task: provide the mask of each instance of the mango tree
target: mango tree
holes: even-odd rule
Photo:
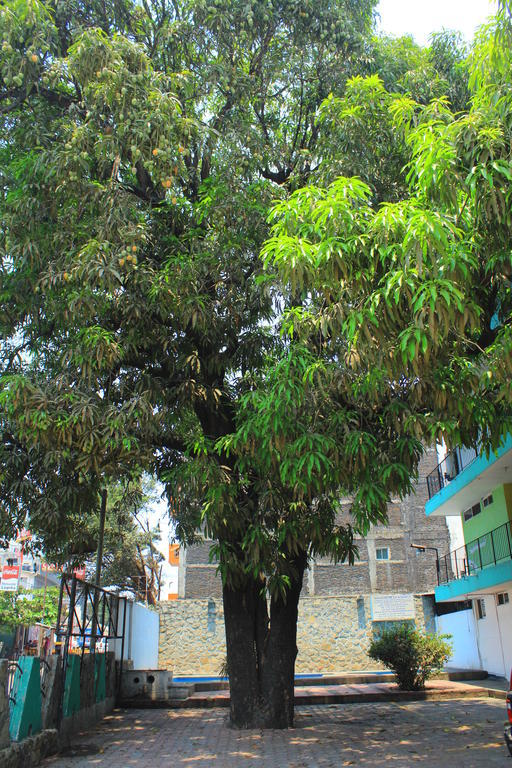
[[[333,169],[322,135],[330,133],[318,110],[326,98],[343,99],[348,76],[363,74],[377,61],[370,42],[374,2],[283,0],[146,2],[104,0],[83,5],[67,0],[8,0],[0,5],[2,146],[0,330],[1,334],[2,528],[5,536],[24,523],[29,500],[31,530],[55,547],[78,515],[88,515],[111,478],[135,478],[145,468],[165,483],[168,498],[180,498],[178,533],[184,543],[193,541],[198,528],[216,542],[212,551],[222,575],[233,723],[238,726],[286,727],[293,723],[293,689],[298,601],[308,559],[319,554],[354,560],[353,524],[363,533],[371,523],[386,521],[386,500],[409,491],[421,449],[416,430],[417,390],[399,379],[390,388],[387,365],[353,366],[371,352],[353,346],[357,329],[371,346],[375,341],[361,312],[367,257],[360,228],[373,214],[364,183],[335,182],[335,190],[346,203],[348,244],[339,245],[364,262],[359,270],[326,252],[315,267],[302,244],[278,283],[266,270],[259,251],[270,233],[267,216],[272,203]],[[319,308],[355,320],[336,334],[328,316],[298,337],[290,318],[315,314]],[[381,198],[393,187],[396,201],[408,192],[401,163],[391,162],[382,175]],[[338,133],[339,153],[357,168],[364,160]],[[339,519],[338,499],[352,496],[352,519]],[[364,162],[369,173],[389,156],[382,143],[378,163],[367,152]],[[404,136],[392,147],[405,156],[412,151]]]

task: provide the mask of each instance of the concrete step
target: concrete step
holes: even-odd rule
[[[300,687],[330,685],[359,684],[367,684],[385,682],[393,682],[395,678],[392,672],[350,672],[337,674],[314,675],[306,677],[296,677],[295,682],[295,687]],[[488,677],[488,672],[481,670],[451,669],[441,673],[436,679],[456,681],[473,680],[483,680]],[[229,681],[204,681],[198,680],[191,683],[197,692],[229,690]]]
[[[500,690],[490,689],[474,684],[437,679],[428,682],[425,691],[400,691],[394,682],[361,683],[299,686],[295,687],[295,704],[299,705],[379,702],[425,700],[440,700],[474,698],[505,698],[506,693]],[[124,701],[120,702],[120,706],[135,706],[145,708],[203,708],[228,707],[230,702],[229,690],[208,691],[195,692],[185,698],[144,700],[132,703]]]
[[[187,698],[195,693],[195,688],[194,684],[190,684],[170,683],[167,690],[168,698],[172,700],[181,700]]]

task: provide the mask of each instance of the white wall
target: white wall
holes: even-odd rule
[[[497,606],[497,612],[499,619],[500,634],[503,650],[505,666],[505,677],[510,680],[512,672],[512,604],[510,601],[507,605]],[[512,600],[512,583],[508,588],[509,600]]]
[[[505,666],[505,678],[510,679],[512,672],[512,603],[509,602],[507,605],[497,606],[497,611],[499,622],[500,633],[503,650]],[[509,599],[512,600],[512,584],[508,588]]]
[[[477,643],[474,614],[472,609],[461,611],[436,617],[437,631],[441,634],[448,634],[452,635],[451,641],[453,649],[453,654],[447,666],[451,668],[476,669],[482,669]]]
[[[484,600],[486,613],[485,617],[476,621],[477,639],[483,668],[491,674],[505,677],[509,679],[512,667],[512,603],[498,606],[496,602],[496,593],[477,595]],[[508,592],[509,600],[512,600],[512,581],[499,587],[499,592]]]
[[[159,629],[160,617],[158,612],[149,609],[144,605],[130,601],[126,601],[127,610],[123,660],[133,660],[133,669],[158,669],[159,638]],[[115,650],[116,660],[121,658],[121,640],[116,640],[110,647]],[[119,627],[123,627],[123,602],[120,607]]]
[[[480,651],[483,669],[487,670],[491,674],[501,676],[505,676],[504,661],[500,641],[497,614],[495,607],[495,600],[493,595],[486,594],[480,596],[484,601],[486,616],[476,620],[477,634],[478,643]]]
[[[159,620],[160,620],[159,614],[138,603],[131,603],[132,608],[131,612],[129,630],[129,650],[134,669],[158,669]]]
[[[458,515],[447,515],[445,519],[448,528],[450,540],[450,552],[465,545],[462,518]]]

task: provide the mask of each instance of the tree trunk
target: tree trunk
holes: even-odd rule
[[[270,600],[270,616],[266,597],[262,590],[265,582],[249,579],[240,587],[224,587],[223,594],[231,704],[230,709],[231,725],[240,728],[287,728],[293,726],[294,706],[294,674],[297,652],[296,641],[298,604],[307,557],[303,554],[292,561],[291,586],[287,591],[285,599],[277,595]]]

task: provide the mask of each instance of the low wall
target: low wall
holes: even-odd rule
[[[105,686],[104,697],[97,701],[97,687],[95,677],[95,654],[84,655],[82,662],[80,674],[80,708],[67,717],[63,718],[59,726],[59,738],[61,743],[66,741],[77,732],[88,728],[114,709],[116,697],[116,667],[113,653],[106,653],[105,658]]]
[[[0,749],[0,764],[1,768],[30,768],[38,765],[44,758],[57,752],[59,747],[59,737],[56,729],[42,731],[34,736],[30,736],[19,743],[13,743],[4,749]]]
[[[296,665],[296,673],[332,673],[380,669],[379,664],[369,658],[367,652],[374,626],[371,619],[370,594],[359,597],[349,596],[306,597],[300,600],[297,634],[298,655]],[[226,657],[223,605],[221,600],[205,599],[183,599],[160,603],[160,643],[159,668],[172,670],[174,676],[186,675],[215,676],[220,674]],[[433,614],[431,597],[414,596],[415,622],[418,627],[433,631]]]
[[[9,703],[7,695],[7,687],[8,665],[7,660],[0,660],[0,750],[9,745],[10,744],[9,729]]]
[[[55,752],[80,730],[90,727],[114,708],[116,695],[116,665],[114,653],[84,655],[81,664],[79,656],[70,655],[68,671],[74,671],[75,675],[67,675],[64,699],[64,717],[59,721],[62,704],[62,659],[56,655],[47,658],[44,678],[44,695],[39,700],[39,659],[30,656],[30,670],[36,670],[37,684],[28,695],[20,698],[19,693],[22,689],[22,683],[18,689],[18,697],[12,713],[10,710],[6,684],[7,680],[8,662],[4,660],[0,661],[0,768],[30,768],[37,765],[44,757]],[[29,708],[37,715],[31,722],[37,721],[36,733],[30,728],[16,727],[20,724],[25,725],[25,713]],[[18,741],[11,741],[9,735],[9,723],[13,729],[12,738]]]

